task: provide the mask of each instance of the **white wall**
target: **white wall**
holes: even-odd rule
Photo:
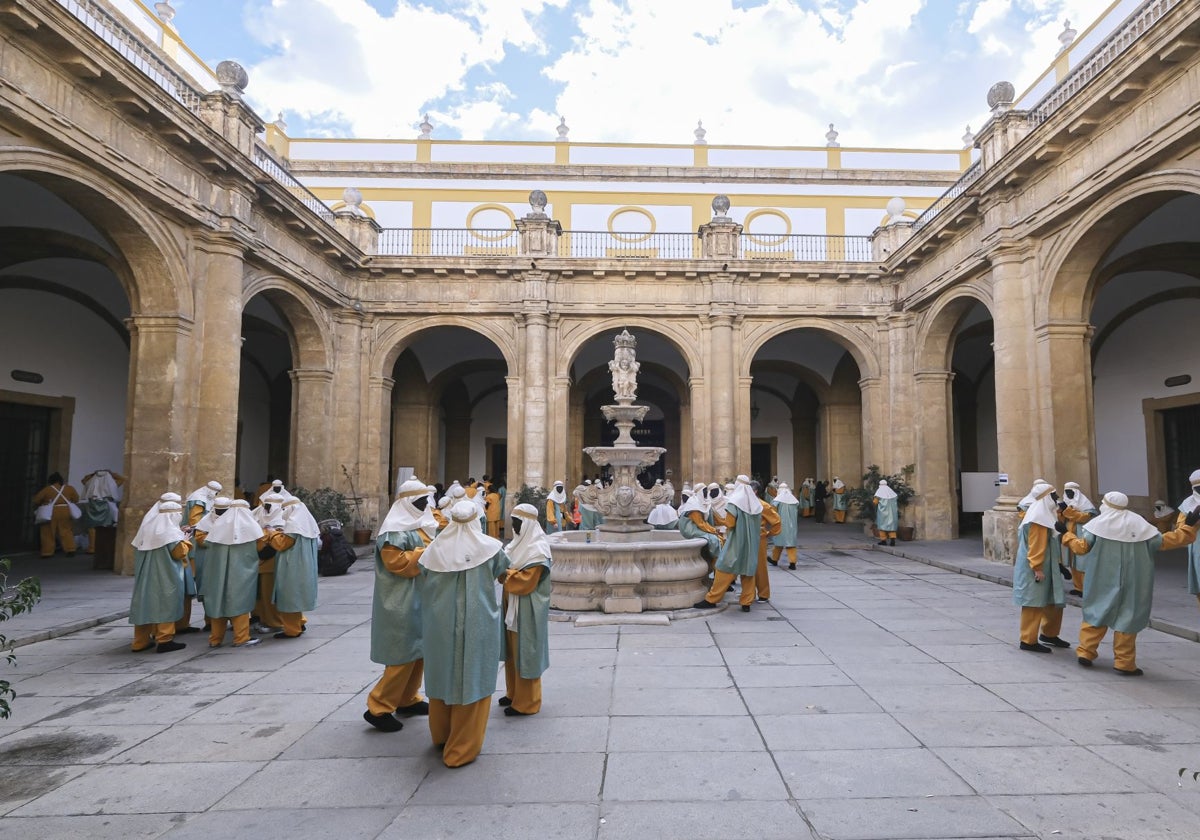
[[[85,306],[52,293],[19,289],[0,289],[0,388],[8,391],[75,398],[69,465],[56,465],[78,489],[80,477],[100,467],[123,471],[129,350],[113,328]],[[14,368],[43,374],[43,384],[19,383],[10,377]]]
[[[752,398],[759,408],[759,416],[753,419],[751,425],[751,438],[777,438],[776,453],[776,473],[782,481],[794,487],[797,483],[793,474],[794,463],[793,454],[793,433],[790,410],[787,405],[773,395],[758,391],[752,391]]]
[[[505,391],[497,391],[485,398],[474,408],[471,425],[469,465],[469,475],[479,479],[488,471],[485,438],[506,439],[508,434],[507,427],[507,395]],[[469,476],[447,476],[447,481],[457,478],[462,482]]]
[[[1154,306],[1136,315],[1116,329],[1105,342],[1094,365],[1094,398],[1099,487],[1093,489],[1092,499],[1115,489],[1134,496],[1149,496],[1146,431],[1142,405],[1142,399],[1186,396],[1200,390],[1200,357],[1193,348],[1196,323],[1200,322],[1200,300],[1180,300]],[[1166,377],[1189,374],[1193,381],[1187,386],[1168,388],[1163,384]]]

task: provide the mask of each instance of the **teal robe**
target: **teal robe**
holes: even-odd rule
[[[879,531],[890,532],[895,532],[898,528],[898,507],[896,498],[889,499],[879,499],[876,505],[876,526]]]
[[[581,506],[580,509],[580,530],[594,530],[602,520],[597,510],[590,510]]]
[[[186,563],[174,560],[169,554],[179,543],[174,543],[149,551],[135,550],[135,569],[130,608],[129,623],[135,625],[156,624],[176,621],[183,617],[185,593],[183,571]]]
[[[288,534],[297,541],[292,547],[277,554],[273,600],[280,612],[295,613],[315,609],[317,605],[318,580],[317,567],[318,540],[314,538]]]
[[[802,486],[797,495],[801,512],[805,512],[813,508],[813,502],[812,497],[813,489],[811,488]]]
[[[1188,560],[1187,571],[1188,593],[1195,595],[1200,595],[1200,540],[1189,545],[1187,551]],[[1180,514],[1181,520],[1185,514]],[[1177,522],[1176,527],[1180,524]]]
[[[202,574],[201,567],[201,561],[197,559],[202,550],[193,544],[193,549],[189,551],[188,558],[195,566],[194,573],[190,564],[184,570],[186,591],[189,596],[199,596],[199,582]],[[184,508],[182,516],[182,521],[185,525],[190,522],[191,514],[194,508],[199,507],[207,514],[208,508],[203,503],[197,500],[189,500],[184,502]]]
[[[199,593],[204,604],[206,615],[210,617],[229,618],[251,613],[257,598],[259,561],[256,542],[251,542],[229,545],[208,541],[204,565],[203,586]]]
[[[517,597],[517,625],[515,631],[517,638],[517,649],[513,653],[519,676],[525,679],[538,679],[549,667],[549,652],[548,623],[551,590],[550,559],[538,564],[545,567],[536,589],[530,594]],[[507,648],[508,636],[505,632],[504,639]]]
[[[422,568],[420,579],[421,614],[425,656],[424,673],[426,695],[450,705],[468,705],[494,694],[499,664],[502,659],[502,635],[503,625],[495,584],[507,569],[507,556],[500,550],[489,560],[466,571],[454,572],[437,572]]]
[[[1042,565],[1043,581],[1037,582],[1028,561],[1029,551],[1029,533],[1031,528],[1041,528],[1045,530],[1045,526],[1025,522],[1018,530],[1019,544],[1013,572],[1013,601],[1016,606],[1025,607],[1063,606],[1065,602],[1063,579],[1058,568],[1061,557],[1062,546],[1057,534],[1053,529],[1049,529],[1046,552]]]
[[[740,576],[754,576],[757,570],[758,550],[761,533],[761,514],[749,514],[730,504],[726,511],[735,517],[735,524],[726,534],[726,540],[716,564],[716,570]]]
[[[775,505],[781,520],[780,533],[772,538],[772,542],[775,547],[797,547],[799,508],[799,503],[779,503]]]
[[[426,544],[418,531],[386,532],[377,537],[375,556],[375,579],[372,609],[370,660],[383,665],[403,665],[423,658],[421,600],[418,585],[419,576],[408,578],[392,573],[383,565],[381,552],[383,547],[388,544],[405,551],[424,548]]]
[[[835,492],[830,487],[830,492],[833,498],[833,510],[838,511],[848,511],[849,488],[845,488],[841,494]]]
[[[701,530],[691,518],[689,514],[681,514],[677,523],[680,534],[687,539],[703,539],[707,541],[705,552],[707,556],[713,559],[718,558],[721,548],[720,538],[716,535]]]
[[[566,524],[571,520],[566,507],[556,502],[550,501],[554,508],[556,522],[551,522],[547,516],[545,531],[548,534],[567,530]]]
[[[1090,549],[1087,554],[1087,573],[1084,579],[1082,611],[1084,621],[1095,627],[1107,627],[1119,632],[1135,634],[1149,626],[1152,603],[1155,555],[1164,541],[1160,534],[1143,541],[1128,543],[1098,537],[1088,531],[1085,525],[1080,527],[1078,536],[1089,544]]]

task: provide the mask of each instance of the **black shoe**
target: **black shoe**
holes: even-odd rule
[[[498,705],[502,707],[507,707],[511,706],[512,702],[511,698],[507,696],[502,696],[498,701]]]
[[[895,538],[890,538],[889,541],[889,546],[893,547],[897,544]]]
[[[295,635],[290,635],[285,632],[281,631],[273,635],[273,638],[278,639],[293,639],[301,637],[299,634]]]
[[[164,653],[171,652],[185,648],[186,644],[180,642],[171,641],[157,644],[156,649],[156,653]]]
[[[796,565],[795,563],[791,563],[788,568],[790,569],[788,570],[794,570],[796,569]]]
[[[1082,597],[1082,591],[1078,589],[1071,589],[1068,593],[1069,595],[1078,596]]]
[[[403,723],[390,714],[379,715],[375,715],[368,711],[363,714],[364,720],[380,731],[389,732],[393,732],[400,731],[403,727]]]
[[[1067,648],[1071,647],[1070,643],[1056,636],[1053,637],[1042,634],[1039,638],[1040,642],[1059,648]]]
[[[201,628],[197,628],[193,626],[188,626],[182,629],[176,629],[176,635],[196,633],[202,632]]]
[[[152,643],[142,648],[134,649],[130,648],[133,653],[143,653],[157,650],[155,645],[152,641]]]
[[[529,716],[533,713],[527,713],[518,711],[514,707],[510,706],[504,709],[504,714],[511,717],[520,716]]]
[[[886,539],[882,539],[878,541],[877,545],[884,546],[888,545],[887,544],[887,540]]]
[[[751,611],[751,607],[748,605],[741,605],[741,611],[747,613]]]
[[[706,601],[706,600],[702,600],[693,604],[693,608],[702,610],[715,609],[719,605],[712,603]]]
[[[756,599],[758,603],[769,603],[769,598],[763,597],[759,597]]]
[[[769,559],[767,561],[770,565],[774,566],[778,566],[778,561]]]
[[[409,716],[427,716],[429,713],[429,704],[425,701],[419,701],[410,705],[397,708],[395,713],[403,714]]]
[[[1033,644],[1022,642],[1020,644],[1020,649],[1024,651],[1038,652],[1041,653],[1050,653],[1051,649],[1043,645],[1035,643]]]
[[[1132,670],[1127,670],[1113,667],[1113,670],[1120,675],[1132,677],[1135,676],[1142,676],[1144,672],[1141,668],[1136,668]]]
[[[1093,667],[1093,661],[1085,657],[1080,656],[1076,658],[1078,663],[1081,666],[1089,668]]]

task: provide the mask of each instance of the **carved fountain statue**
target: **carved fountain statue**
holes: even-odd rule
[[[614,479],[602,489],[593,484],[582,491],[580,500],[597,508],[606,520],[594,531],[563,532],[550,536],[553,558],[551,606],[565,610],[601,610],[606,613],[639,613],[645,610],[687,609],[704,594],[708,565],[700,553],[704,540],[683,538],[678,531],[655,531],[645,520],[655,505],[673,502],[674,490],[669,481],[646,490],[637,479],[639,471],[658,462],[666,450],[660,447],[638,447],[630,432],[645,416],[650,406],[635,404],[637,384],[636,338],[625,330],[614,338],[615,354],[609,365],[617,404],[601,406],[605,419],[615,424],[619,434],[611,447],[586,447],[584,451],[596,465],[610,468]]]

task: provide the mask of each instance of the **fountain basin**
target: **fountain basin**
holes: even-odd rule
[[[676,531],[647,530],[643,524],[640,533],[607,534],[603,531],[575,531],[549,535],[553,560],[551,606],[556,609],[578,611],[602,611],[606,613],[639,613],[645,610],[672,610],[689,608],[707,592],[708,563],[699,554],[706,542],[701,539],[685,539]]]

